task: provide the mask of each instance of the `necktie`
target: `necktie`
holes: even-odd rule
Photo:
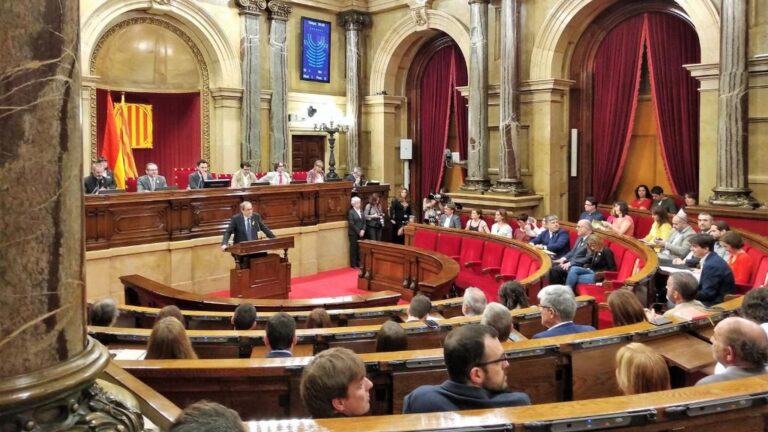
[[[155,180],[154,178],[150,178],[151,188],[152,191],[156,190],[155,189]]]
[[[246,218],[245,222],[246,228],[246,234],[247,240],[251,240],[251,220],[250,218]]]
[[[283,184],[283,179],[282,174],[278,172],[278,177],[279,179],[278,184]]]

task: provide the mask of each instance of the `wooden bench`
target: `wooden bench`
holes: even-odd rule
[[[273,299],[221,298],[179,290],[139,275],[130,275],[119,277],[124,286],[125,298],[125,304],[160,308],[169,305],[175,305],[182,309],[212,311],[234,311],[239,304],[246,303],[251,303],[260,311],[310,311],[318,306],[328,309],[348,309],[362,307],[371,307],[393,305],[399,301],[401,294],[390,291],[373,292],[369,294],[295,300]]]
[[[348,326],[381,324],[393,317],[407,314],[408,304],[375,307],[347,309],[331,309],[327,311],[334,326],[341,327]],[[181,310],[186,320],[188,329],[195,330],[225,330],[232,329],[231,319],[233,312],[194,310]],[[150,307],[127,305],[119,305],[120,316],[114,327],[131,328],[152,328],[160,308]],[[432,301],[432,313],[448,318],[461,315],[463,297],[446,299]],[[297,322],[297,327],[303,328],[311,311],[283,311],[294,317]],[[276,312],[257,310],[257,329],[264,329],[267,322]]]
[[[297,329],[298,345],[293,349],[296,356],[312,355],[330,347],[343,346],[359,353],[375,352],[376,340],[381,324],[370,325],[326,328],[322,329]],[[264,344],[265,330],[238,331],[232,330],[188,330],[188,335],[196,352],[200,358],[238,358],[241,349],[251,353],[251,357],[265,357],[267,352]],[[469,317],[457,316],[438,321],[438,327],[432,328],[419,322],[403,323],[402,325],[408,336],[409,349],[440,348],[445,335],[454,327],[479,322],[481,317]],[[89,333],[95,338],[112,349],[145,349],[151,330],[146,329],[90,326]],[[510,311],[516,329],[527,338],[542,330],[539,310],[535,307]],[[577,297],[577,313],[575,321],[581,324],[594,325],[597,306],[593,298],[587,296]]]
[[[534,403],[579,400],[615,395],[618,391],[615,381],[614,358],[617,349],[632,340],[648,343],[666,357],[673,374],[696,374],[702,366],[696,364],[704,350],[709,351],[709,343],[691,336],[691,332],[704,326],[712,326],[708,320],[694,322],[679,322],[659,327],[644,323],[592,332],[548,338],[503,343],[505,353],[510,362],[508,381],[510,388],[528,393]],[[286,418],[306,416],[298,396],[298,385],[303,367],[311,360],[310,356],[285,359],[180,360],[118,361],[119,365],[176,403],[182,406],[203,397],[224,403],[240,412],[244,419]],[[430,349],[385,353],[360,354],[374,386],[371,392],[372,414],[394,414],[401,410],[403,396],[422,384],[438,384],[446,378],[442,349]],[[252,394],[265,394],[265,405],[253,403]],[[684,344],[688,349],[665,352],[666,347]],[[734,311],[728,309],[713,319],[721,319]],[[726,308],[738,307],[738,301],[722,305]]]

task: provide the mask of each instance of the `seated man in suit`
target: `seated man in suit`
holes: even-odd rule
[[[567,285],[551,285],[544,288],[537,294],[540,301],[539,308],[541,311],[541,324],[549,329],[536,334],[532,338],[542,338],[592,331],[596,328],[586,325],[579,325],[572,322],[575,315],[577,306],[573,292]]]
[[[296,333],[295,335],[296,327],[295,320],[291,316],[284,312],[278,312],[269,319],[266,328],[266,336],[264,340],[266,347],[270,350],[267,355],[267,358],[277,358],[292,357],[292,350],[297,342]]]
[[[347,416],[363,416],[370,410],[370,391],[373,385],[371,381],[367,378],[365,365],[359,357],[351,350],[337,347],[325,350],[316,355],[303,371],[300,386],[300,394],[304,407],[314,419]]]
[[[452,228],[461,229],[461,222],[459,216],[455,214],[456,206],[452,203],[448,203],[443,207],[444,214],[441,215],[439,219],[439,226],[447,228]]]
[[[698,282],[692,274],[687,272],[679,272],[671,274],[668,278],[666,286],[667,294],[666,293],[667,302],[675,305],[662,315],[666,318],[676,317],[685,320],[690,319],[692,316],[704,314],[705,307],[701,302],[696,299],[698,288]]]
[[[593,228],[590,221],[586,219],[580,219],[576,225],[576,231],[578,236],[572,249],[562,257],[553,261],[552,266],[549,272],[549,284],[561,284],[565,282],[568,271],[571,266],[584,266],[587,261],[588,250],[586,240],[588,236],[592,234]]]
[[[241,188],[248,187],[257,181],[256,176],[251,171],[251,165],[248,161],[243,161],[240,165],[240,170],[236,171],[231,180],[230,188]]]
[[[768,337],[763,329],[756,323],[740,317],[729,317],[719,322],[715,327],[711,338],[713,358],[726,367],[722,373],[711,375],[698,381],[695,385],[701,385],[734,380],[767,373],[766,366],[768,362]]]
[[[232,217],[228,226],[225,231],[221,246],[223,252],[228,248],[228,243],[230,238],[234,233],[234,244],[246,241],[254,240],[258,239],[258,232],[261,231],[269,238],[275,238],[275,236],[263,221],[258,213],[254,213],[252,203],[248,201],[245,201],[239,205],[242,212]]]
[[[530,243],[541,249],[550,251],[553,255],[553,259],[557,260],[568,252],[570,245],[570,239],[567,231],[560,229],[559,221],[559,217],[553,214],[545,216],[544,221],[546,230],[542,232],[535,238]]]
[[[189,176],[188,181],[188,189],[199,189],[203,188],[205,180],[211,180],[213,179],[212,175],[208,172],[209,168],[209,165],[207,161],[201,158],[196,165],[196,171],[192,172]]]
[[[699,259],[701,268],[701,274],[699,278],[699,284],[698,293],[696,299],[700,301],[705,305],[710,307],[715,304],[723,302],[725,294],[729,294],[735,292],[735,284],[732,271],[726,262],[715,253],[713,252],[714,244],[714,238],[707,234],[703,234],[699,233],[694,235],[690,238],[690,249],[695,257]]]
[[[158,166],[151,162],[146,164],[145,169],[145,175],[138,178],[137,183],[137,192],[146,192],[155,191],[156,188],[167,187],[166,177],[158,175]]]
[[[530,398],[524,393],[507,391],[507,369],[509,365],[495,329],[487,325],[471,324],[453,329],[446,337],[444,343],[444,360],[450,378],[439,385],[424,385],[417,388],[405,397],[404,402],[403,413],[421,413],[518,406],[530,404]]]
[[[291,183],[291,179],[290,175],[286,172],[285,163],[283,162],[279,162],[275,164],[275,170],[266,174],[260,181],[268,182],[272,185],[283,185]]]
[[[346,181],[351,181],[353,184],[353,188],[365,186],[367,180],[362,173],[362,169],[359,167],[354,167],[352,173],[348,174],[345,178]]]
[[[100,190],[112,189],[116,189],[116,185],[114,179],[105,175],[104,163],[98,162],[92,163],[91,174],[84,179],[84,192],[87,194],[98,194]]]
[[[661,248],[659,255],[660,265],[668,265],[673,263],[675,258],[684,259],[690,250],[690,239],[696,233],[690,226],[686,218],[675,215],[672,220],[672,224],[673,228],[669,237],[667,240],[661,239],[654,240],[654,244]]]

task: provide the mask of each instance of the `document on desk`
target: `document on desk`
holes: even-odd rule
[[[669,266],[660,266],[659,269],[669,274],[671,274],[679,272],[685,272],[691,274],[698,280],[700,279],[700,271],[693,271],[692,269],[675,267]]]

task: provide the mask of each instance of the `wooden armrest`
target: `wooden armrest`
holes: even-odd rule
[[[500,267],[487,267],[485,268],[484,268],[480,271],[484,274],[493,273],[497,273],[500,271]]]
[[[469,261],[464,263],[464,267],[468,268],[480,265],[482,263],[479,261]]]
[[[498,274],[495,276],[495,280],[498,281],[504,281],[511,280],[515,279],[515,274]]]

